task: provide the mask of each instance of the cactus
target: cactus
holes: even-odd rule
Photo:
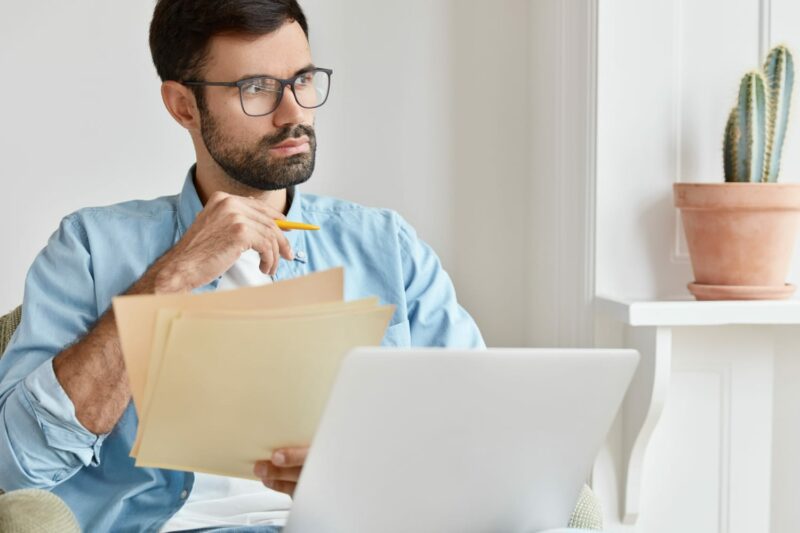
[[[740,181],[736,173],[736,164],[738,137],[740,131],[738,125],[738,118],[737,109],[733,108],[730,113],[725,132],[724,145],[724,170],[726,181],[732,182],[735,181]]]
[[[726,125],[724,139],[724,158],[725,180],[729,182],[756,182],[777,181],[782,148],[788,121],[794,73],[792,56],[786,47],[778,46],[770,52],[764,66],[765,73],[754,71],[746,74],[740,84],[737,107],[732,109]]]
[[[760,181],[763,173],[766,141],[766,90],[763,76],[757,72],[750,72],[743,77],[740,85],[738,106],[732,110],[726,127],[725,142],[725,157],[726,181],[739,182]]]
[[[793,58],[786,46],[779,46],[770,51],[764,66],[769,97],[769,104],[767,114],[767,142],[765,150],[765,163],[762,181],[775,182],[779,173],[782,148],[788,123],[794,76]]]

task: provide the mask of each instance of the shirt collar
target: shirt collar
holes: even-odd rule
[[[203,207],[194,183],[194,178],[196,165],[193,165],[188,172],[181,192],[178,199],[178,238],[182,237],[193,222]]]
[[[290,206],[286,216],[287,220],[298,222],[304,222],[302,212],[302,202],[300,192],[296,186],[292,186],[287,189],[287,200]],[[286,232],[286,236],[295,254],[295,261],[306,263],[305,249],[304,251],[305,242],[304,235],[305,233],[302,229]]]

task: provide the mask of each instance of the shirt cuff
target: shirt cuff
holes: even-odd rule
[[[100,448],[108,434],[96,435],[84,427],[76,417],[74,405],[64,390],[56,377],[52,358],[42,364],[27,376],[22,384],[24,393],[33,414],[42,430],[47,444],[53,448],[73,453],[80,458],[84,465],[99,465]]]

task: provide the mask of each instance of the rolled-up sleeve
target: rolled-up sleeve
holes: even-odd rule
[[[51,488],[76,473],[80,468],[99,463],[99,452],[106,435],[95,435],[84,427],[76,418],[74,406],[56,378],[53,368],[53,357],[85,335],[97,318],[89,243],[79,221],[67,216],[31,266],[26,279],[21,322],[0,362],[0,488],[7,491],[23,488]]]
[[[467,348],[484,348],[485,344],[478,327],[472,318],[458,302],[453,284],[449,276],[443,268],[438,257],[431,247],[419,238],[413,228],[397,214],[399,229],[399,238],[402,255],[402,267],[405,286],[411,341],[413,346],[437,346]]]

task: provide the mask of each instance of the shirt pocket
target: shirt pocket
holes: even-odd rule
[[[388,327],[386,331],[381,345],[385,347],[406,347],[410,346],[410,325],[408,319]]]

